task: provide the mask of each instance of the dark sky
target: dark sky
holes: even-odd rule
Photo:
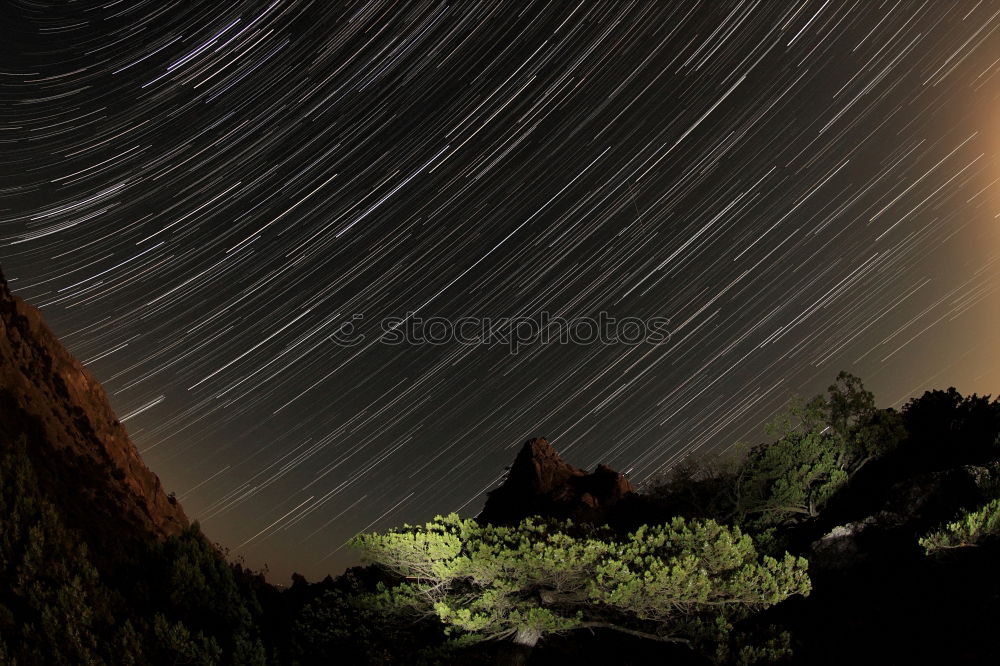
[[[1000,3],[983,1],[505,2],[412,3],[311,1],[34,3],[21,0],[0,8],[0,260],[15,292],[40,307],[65,344],[102,380],[146,461],[210,535],[256,566],[267,562],[277,583],[295,569],[315,578],[355,562],[343,543],[354,534],[452,511],[475,514],[524,439],[544,434],[579,467],[606,462],[640,482],[690,449],[715,450],[762,437],[761,426],[794,394],[813,395],[844,368],[862,377],[884,406],[899,405],[928,387],[997,394],[996,332],[1000,323]],[[531,338],[530,321],[635,317],[640,325],[669,319],[667,339],[529,340],[514,353],[498,334],[477,342],[440,338],[462,317],[488,319],[500,335],[506,318],[524,317],[518,331]],[[389,344],[385,320],[406,318],[407,343]]]

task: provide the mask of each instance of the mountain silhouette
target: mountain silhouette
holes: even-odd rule
[[[154,538],[160,539],[180,533],[190,524],[180,504],[164,490],[158,477],[145,465],[125,429],[111,407],[104,389],[94,376],[70,354],[50,330],[38,310],[12,294],[0,272],[0,436],[7,444],[23,438],[30,458],[44,486],[49,489],[60,512],[70,524],[83,530],[95,557],[114,556],[114,551]]]
[[[567,518],[580,522],[603,522],[607,517],[609,510],[633,492],[633,487],[624,475],[601,463],[592,473],[566,463],[545,438],[535,438],[526,442],[516,457],[504,482],[490,493],[478,520],[493,524],[513,524],[529,516],[538,515],[563,519]]]

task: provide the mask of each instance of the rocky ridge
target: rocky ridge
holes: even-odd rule
[[[632,485],[624,475],[603,464],[590,473],[565,462],[545,438],[536,438],[526,442],[515,459],[504,482],[491,492],[478,519],[491,524],[510,524],[532,515],[541,515],[563,519],[567,518],[580,522],[602,522],[606,520],[612,507],[634,493]]]
[[[24,438],[30,456],[41,461],[56,479],[72,479],[73,484],[63,483],[64,503],[75,513],[97,513],[117,519],[119,515],[137,530],[162,538],[178,533],[189,524],[180,503],[165,493],[159,478],[146,467],[124,427],[111,408],[106,393],[95,377],[69,353],[49,329],[39,311],[11,293],[0,272],[0,442],[10,446],[17,438]]]

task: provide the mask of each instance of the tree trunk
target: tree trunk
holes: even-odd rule
[[[517,632],[512,641],[502,646],[497,657],[497,662],[498,666],[523,666],[528,663],[528,659],[533,649],[540,637],[540,633],[537,630],[529,628],[521,628]]]

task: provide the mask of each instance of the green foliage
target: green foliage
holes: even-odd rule
[[[108,621],[105,596],[99,585],[97,573],[87,557],[86,548],[63,527],[53,506],[42,497],[22,440],[0,454],[0,607],[0,633],[12,641],[6,648],[8,658],[22,663],[83,664],[103,664],[104,660],[98,650],[98,632]],[[60,641],[50,640],[59,635]]]
[[[781,524],[796,516],[816,516],[821,507],[848,481],[848,473],[838,465],[836,448],[829,434],[813,430],[805,433],[791,432],[772,444],[759,447],[751,452],[736,478],[736,494],[738,499],[737,520],[742,523],[752,518],[752,525],[760,528]]]
[[[706,456],[690,454],[667,472],[653,477],[642,484],[640,491],[657,502],[665,515],[682,515],[689,518],[714,519],[724,522],[731,522],[736,512],[737,500],[735,478],[745,459],[738,451],[732,451],[724,457],[712,453]]]
[[[208,542],[196,523],[181,534],[156,545],[145,566],[153,572],[151,597],[155,607],[162,609],[169,619],[180,621],[195,632],[214,637],[225,653],[241,664],[263,664],[265,652],[258,636],[257,623],[262,613],[258,600],[250,591],[238,585],[232,565],[226,561],[219,549]]]
[[[175,663],[197,664],[199,666],[215,666],[221,662],[222,651],[214,639],[207,637],[201,632],[194,634],[181,622],[171,622],[161,614],[155,614],[153,625],[154,634],[157,642],[157,648],[165,662],[168,658]]]
[[[865,390],[859,378],[841,370],[835,383],[828,388],[828,395],[825,401],[818,396],[812,400],[813,406],[826,420],[837,441],[839,466],[852,475],[868,462],[895,449],[907,434],[902,418],[894,409],[877,409],[873,393]]]
[[[1000,535],[1000,499],[994,499],[977,509],[963,511],[957,520],[949,523],[937,530],[931,532],[919,539],[919,543],[928,554],[941,550],[975,545],[989,538]]]
[[[80,535],[65,527],[56,508],[40,487],[23,439],[0,446],[0,637],[0,663],[60,665],[65,664],[230,664],[264,666],[265,654],[257,626],[261,610],[253,594],[237,584],[231,564],[199,533],[197,525],[179,536],[151,545],[140,561],[118,563],[131,572],[129,589],[113,589],[95,566]]]
[[[364,590],[354,577],[348,574],[346,581],[347,590],[336,588],[327,590],[315,599],[305,604],[299,611],[292,626],[293,655],[296,662],[304,666],[332,664],[338,661],[354,664],[379,664],[391,662],[393,649],[398,647],[399,637],[394,626],[368,604],[363,603]]]
[[[131,620],[126,619],[114,636],[111,651],[111,663],[123,666],[140,666],[147,663],[142,635],[136,630]]]
[[[647,491],[667,512],[737,524],[755,533],[760,542],[769,544],[764,552],[775,552],[781,545],[775,530],[816,516],[862,467],[896,448],[907,434],[901,416],[892,409],[876,409],[873,394],[864,389],[859,379],[842,371],[826,393],[807,401],[795,401],[768,425],[768,432],[775,437],[774,441],[751,448],[737,448],[726,458],[686,459],[666,476],[655,481]]]
[[[901,418],[894,410],[877,410],[872,392],[865,390],[859,378],[842,371],[826,396],[820,395],[805,403],[795,403],[769,426],[769,431],[779,437],[775,442],[752,449],[741,467],[734,475],[735,498],[734,519],[739,523],[760,530],[815,516],[827,503],[865,464],[895,448],[906,434]]]
[[[0,664],[5,664],[8,666],[17,666],[17,661],[11,657],[9,652],[6,647],[6,644],[0,639]]]
[[[781,559],[759,558],[750,536],[712,521],[686,521],[679,517],[665,525],[645,527],[619,540],[606,528],[585,528],[565,522],[526,520],[514,527],[481,525],[453,514],[420,526],[407,526],[386,532],[360,535],[352,541],[373,561],[405,579],[405,583],[381,591],[373,603],[387,612],[436,615],[450,633],[477,641],[505,639],[531,646],[543,635],[596,626],[620,630],[650,638],[709,646],[725,639],[733,623],[794,594],[808,594],[810,587],[805,560],[786,555]]]
[[[730,663],[739,666],[750,666],[758,664],[770,664],[786,659],[792,655],[790,634],[772,625],[765,631],[763,636],[751,635],[744,632],[733,633],[728,643],[721,643],[715,658],[718,663]]]

